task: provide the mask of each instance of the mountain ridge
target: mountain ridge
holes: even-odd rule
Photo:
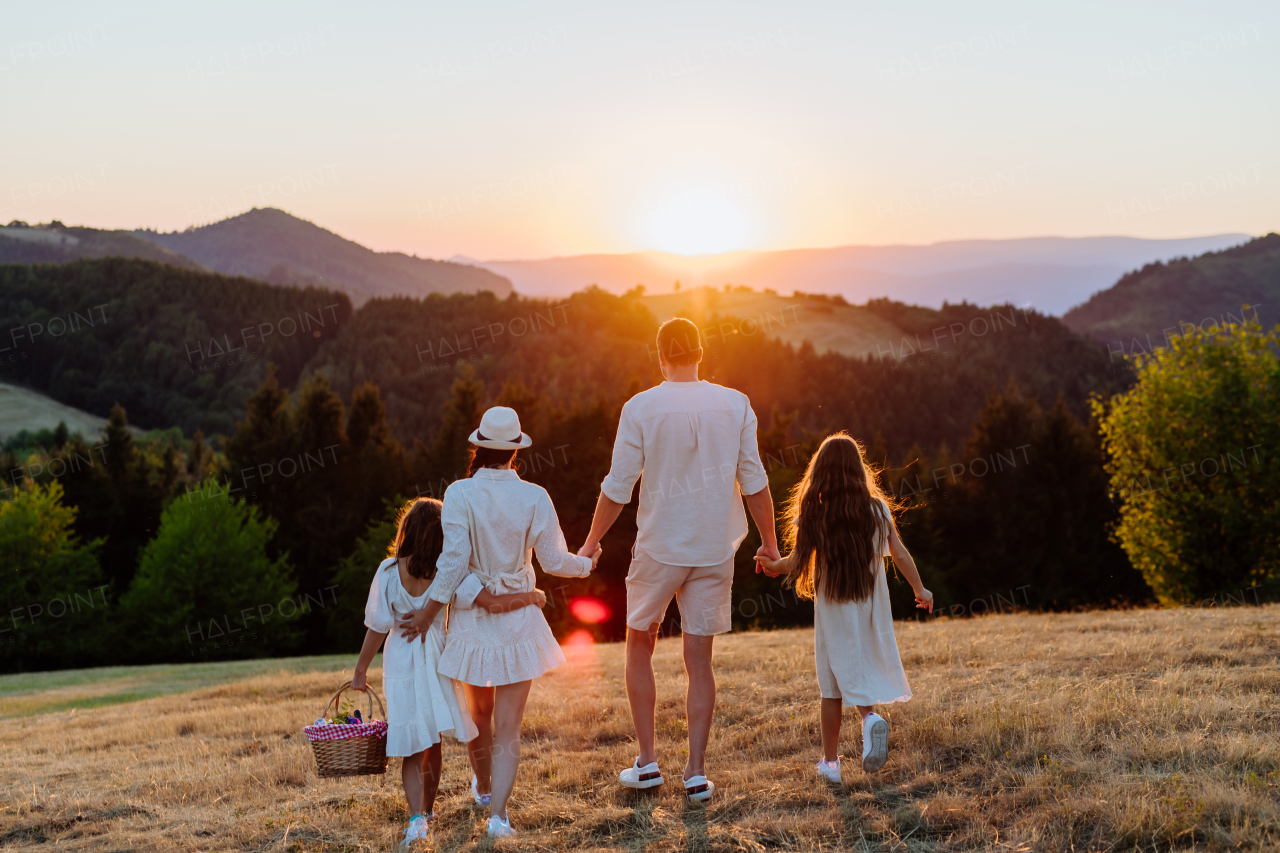
[[[423,297],[433,293],[476,293],[487,290],[502,298],[513,292],[510,280],[481,267],[411,256],[400,252],[377,252],[311,222],[276,208],[256,208],[209,225],[169,233],[140,228],[132,233],[157,245],[179,252],[222,274],[247,276],[275,284],[306,285],[343,289],[357,306],[374,297],[406,296]]]

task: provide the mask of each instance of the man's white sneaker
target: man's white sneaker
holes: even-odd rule
[[[619,780],[624,787],[635,789],[647,789],[662,785],[664,780],[657,762],[652,762],[642,767],[638,765],[638,756],[635,763],[632,767],[620,771]]]
[[[515,830],[510,826],[509,820],[493,815],[488,818],[486,829],[487,835],[491,838],[499,838],[513,836],[517,834]]]
[[[838,785],[842,784],[842,780],[839,762],[839,757],[833,762],[828,762],[824,759],[820,759],[815,768],[818,774],[827,781]]]
[[[714,793],[715,787],[713,783],[703,775],[697,775],[684,780],[685,791],[690,801],[695,802],[704,802],[710,799]]]
[[[471,783],[471,791],[475,805],[487,808],[491,805],[492,793],[482,794],[478,793],[478,779],[474,774]]]
[[[864,770],[869,773],[878,772],[887,761],[889,729],[888,722],[877,714],[871,713],[866,716],[863,722],[863,750],[862,765]]]

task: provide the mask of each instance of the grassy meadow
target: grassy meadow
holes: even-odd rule
[[[497,845],[512,850],[1023,850],[1278,849],[1280,840],[1280,605],[1260,607],[994,616],[899,625],[898,641],[916,698],[882,710],[891,722],[891,752],[885,770],[870,778],[859,769],[858,726],[846,715],[844,786],[817,782],[818,709],[809,630],[732,634],[718,643],[719,705],[708,768],[719,789],[708,807],[688,805],[672,781],[655,793],[629,792],[615,785],[616,772],[634,758],[620,644],[571,649],[571,661],[536,683],[525,720],[524,759],[510,813],[520,837]],[[386,778],[319,780],[301,727],[316,717],[354,659],[335,658],[170,667],[162,676],[184,690],[121,704],[41,713],[43,696],[160,672],[19,676],[0,681],[7,719],[0,738],[5,770],[0,816],[0,846],[7,850],[368,851],[391,849],[407,818],[394,758]],[[430,850],[488,850],[481,813],[470,805],[465,750],[446,741],[445,776]],[[667,779],[679,778],[685,736],[679,639],[659,644],[659,748]]]

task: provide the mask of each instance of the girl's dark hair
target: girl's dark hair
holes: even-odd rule
[[[407,503],[398,513],[396,535],[388,550],[388,555],[401,561],[412,578],[431,579],[435,577],[437,561],[443,549],[442,504],[438,499],[418,498]]]
[[[875,581],[875,568],[881,557],[876,547],[893,527],[892,504],[879,486],[877,475],[865,462],[861,445],[846,433],[842,432],[827,437],[812,458],[802,479],[793,490],[784,510],[787,527],[786,537],[795,567],[789,577],[800,597],[813,598],[818,590],[832,602],[863,601],[871,595]],[[891,510],[886,517],[879,504],[882,500]]]
[[[514,449],[495,449],[470,445],[468,460],[468,477],[474,476],[475,472],[482,468],[500,468],[513,460],[518,451]]]

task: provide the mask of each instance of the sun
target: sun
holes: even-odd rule
[[[742,212],[727,201],[711,192],[699,190],[687,192],[671,197],[650,212],[648,219],[648,235],[656,249],[673,253],[687,255],[720,253],[742,248],[747,234],[747,222]]]

